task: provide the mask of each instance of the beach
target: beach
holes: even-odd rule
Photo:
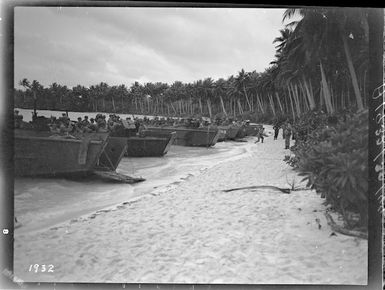
[[[305,187],[300,178],[282,159],[291,152],[285,149],[281,135],[277,141],[271,135],[264,142],[253,144],[251,153],[236,160],[230,160],[201,170],[198,174],[186,177],[162,190],[155,189],[144,196],[66,221],[48,229],[24,233],[15,232],[14,253],[14,274],[25,281],[54,282],[158,283],[233,284],[367,284],[367,240],[334,233],[328,225],[324,214],[326,207],[322,198],[313,191],[307,189],[292,191],[289,195],[270,188],[245,189],[227,192],[223,190],[241,187],[267,185],[290,189],[293,184],[301,189]],[[51,265],[52,272],[28,271],[32,264]],[[253,142],[256,138],[249,138],[247,142]]]

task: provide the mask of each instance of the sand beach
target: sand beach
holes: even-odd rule
[[[25,233],[16,231],[14,246],[14,274],[25,281],[56,282],[164,283],[225,284],[354,284],[365,285],[367,281],[367,240],[334,233],[326,222],[324,200],[312,190],[299,190],[286,194],[270,188],[247,189],[228,192],[222,190],[240,187],[267,185],[288,188],[293,181],[299,187],[305,187],[300,182],[301,178],[283,161],[285,154],[290,154],[290,150],[285,150],[282,138],[274,141],[271,135],[262,143],[255,143],[249,155],[238,159],[220,163],[209,168],[202,168],[199,174],[192,175],[161,190],[156,189],[141,197],[73,219],[44,230]],[[53,272],[29,272],[30,264],[52,265]],[[247,142],[254,142],[255,138],[249,138]]]

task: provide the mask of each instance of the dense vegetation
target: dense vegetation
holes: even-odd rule
[[[299,171],[310,187],[314,189],[326,199],[326,203],[331,205],[334,209],[342,214],[348,227],[367,227],[368,200],[368,112],[365,110],[358,113],[347,113],[333,116],[318,112],[310,112],[302,116],[295,125],[296,143],[291,149],[295,155],[286,161]]]

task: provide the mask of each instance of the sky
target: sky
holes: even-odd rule
[[[206,8],[82,7],[16,7],[14,17],[14,72],[15,88],[21,88],[18,84],[21,79],[36,80],[47,87],[54,82],[71,87],[79,84],[87,87],[103,82],[113,85],[124,84],[129,87],[135,80],[143,84],[147,82],[164,82],[170,84],[175,81],[190,82],[209,77],[215,80],[238,74],[239,70],[263,72],[274,58],[275,50],[273,40],[280,35],[279,30],[285,28],[281,18],[285,9],[237,8]]]

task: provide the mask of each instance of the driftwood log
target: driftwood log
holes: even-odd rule
[[[326,211],[325,214],[327,221],[329,225],[332,229],[333,231],[346,235],[357,237],[364,239],[368,239],[368,234],[365,232],[357,231],[353,230],[349,230],[341,226],[336,224],[333,219],[331,215]]]
[[[267,189],[272,189],[280,191],[283,193],[288,194],[290,194],[291,190],[287,188],[280,188],[275,186],[265,185],[260,185],[258,186],[253,186],[243,187],[235,188],[224,190],[222,191],[225,192],[229,192],[238,190],[249,189],[260,189],[258,188]]]

